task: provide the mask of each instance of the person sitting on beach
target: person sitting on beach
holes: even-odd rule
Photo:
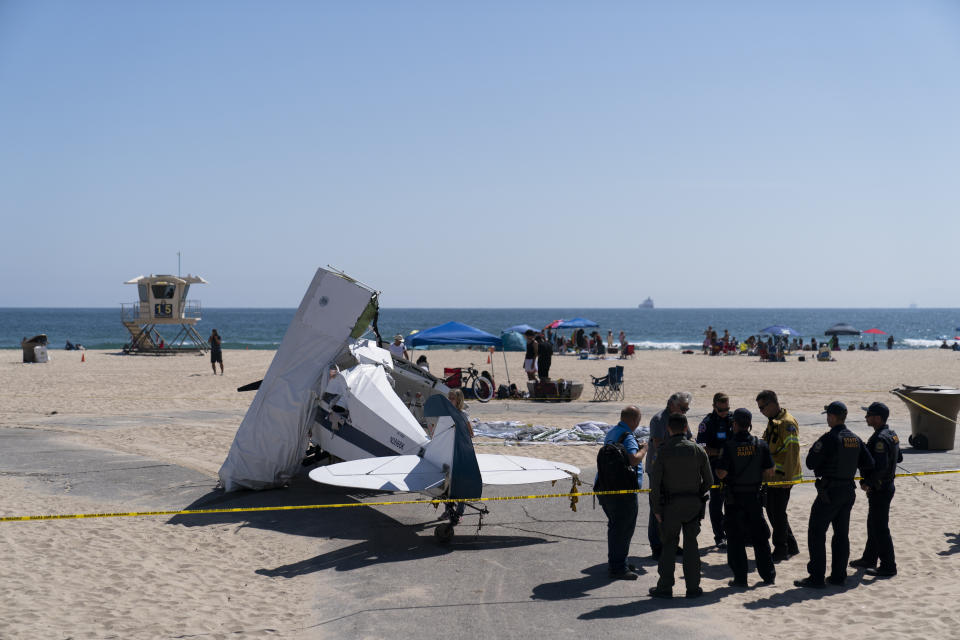
[[[942,349],[948,349],[950,348],[946,341],[946,339],[943,339],[942,343],[939,348]]]
[[[431,371],[430,370],[426,355],[420,355],[417,360],[416,363],[420,368],[427,372]]]

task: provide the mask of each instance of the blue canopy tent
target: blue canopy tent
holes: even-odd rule
[[[527,330],[531,330],[538,333],[537,329],[527,324],[519,324],[507,328],[503,330],[503,333],[515,332],[520,334],[524,334]]]
[[[477,346],[489,346],[502,347],[501,339],[491,334],[462,323],[453,321],[424,330],[409,337],[408,344],[412,347],[442,345]]]
[[[516,331],[506,331],[501,334],[502,347],[504,351],[525,351],[526,347],[526,341],[523,335]]]
[[[557,324],[555,328],[574,328],[597,327],[600,325],[592,320],[578,317],[568,320],[564,320]]]

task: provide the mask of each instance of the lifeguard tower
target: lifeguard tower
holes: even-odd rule
[[[131,342],[123,348],[124,353],[171,354],[186,352],[204,352],[208,346],[193,326],[201,319],[200,301],[186,299],[191,284],[208,284],[201,276],[152,275],[140,276],[123,283],[137,285],[139,302],[121,304],[122,322],[131,334]],[[179,325],[179,330],[172,340],[166,340],[157,327]]]

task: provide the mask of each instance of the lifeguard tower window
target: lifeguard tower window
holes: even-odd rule
[[[149,302],[149,290],[147,284],[138,284],[138,293],[140,302],[144,302],[145,303]]]
[[[176,288],[175,284],[169,283],[164,283],[156,283],[151,286],[154,299],[173,299]]]

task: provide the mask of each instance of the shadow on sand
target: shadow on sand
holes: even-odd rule
[[[400,522],[373,507],[358,506],[325,510],[321,509],[176,515],[167,522],[191,527],[230,524],[322,539],[358,540],[355,544],[291,564],[269,569],[258,569],[255,573],[273,577],[293,577],[327,569],[348,571],[376,564],[414,560],[445,555],[457,551],[519,547],[552,542],[540,537],[476,535],[476,518],[467,518],[457,528],[456,537],[447,544],[438,543],[433,536],[433,527],[438,523],[436,519],[410,524]],[[352,491],[349,496],[336,488],[319,485],[305,478],[297,477],[286,489],[230,492],[213,491],[190,504],[184,510],[246,508],[282,506],[337,504],[363,504],[361,498],[381,497],[385,500],[418,499],[418,495],[402,495]],[[425,513],[433,511],[430,505],[421,505]]]

